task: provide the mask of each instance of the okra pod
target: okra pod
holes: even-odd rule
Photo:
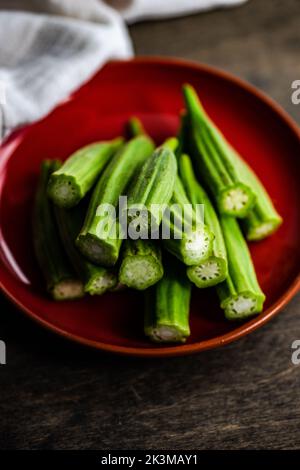
[[[55,214],[59,231],[64,248],[74,269],[82,280],[84,284],[84,291],[92,295],[101,295],[107,291],[115,287],[117,283],[117,276],[113,269],[94,265],[90,262],[80,253],[75,244],[76,237],[78,234],[83,223],[86,206],[86,201],[82,200],[76,207],[67,210],[56,206],[55,209]]]
[[[152,153],[154,148],[152,140],[148,137],[144,136],[139,136],[126,143],[114,156],[100,177],[92,195],[85,221],[76,242],[79,249],[91,262],[105,266],[113,266],[117,262],[122,241],[123,236],[122,229],[117,217],[119,197],[126,192],[129,183],[145,161]]]
[[[251,241],[260,240],[265,238],[275,232],[282,223],[282,218],[277,211],[271,199],[262,183],[250,167],[237,153],[234,149],[232,149],[235,158],[245,176],[244,177],[248,180],[249,184],[257,196],[256,202],[253,208],[242,221],[242,225],[246,238]]]
[[[179,171],[183,185],[189,198],[193,205],[202,204],[204,207],[204,222],[214,235],[212,254],[205,260],[196,265],[187,268],[187,274],[190,280],[199,288],[211,287],[223,281],[227,276],[227,256],[225,244],[219,220],[215,210],[207,194],[203,188],[198,182],[195,175],[189,155],[184,154],[179,157]]]
[[[99,176],[101,172],[111,157],[121,145],[123,141],[121,137],[109,142],[99,142],[88,145],[80,149],[74,153],[64,162],[62,166],[51,175],[48,185],[48,194],[55,204],[61,207],[70,208],[76,205],[85,195],[91,188]]]
[[[138,290],[142,290],[146,289],[160,280],[163,275],[163,267],[161,259],[161,251],[158,244],[150,240],[144,240],[140,239],[136,240],[131,240],[129,239],[125,241],[125,246],[122,255],[122,260],[119,273],[119,281],[123,284],[127,286]]]
[[[151,241],[139,238],[135,240],[131,239],[126,240],[124,244],[124,248],[121,253],[121,258],[119,274],[119,281],[122,285],[139,290],[144,290],[159,281],[163,274],[163,268],[161,260],[161,250],[158,244]],[[146,135],[146,132],[141,121],[137,117],[132,117],[127,124],[128,137],[131,138],[141,135]]]
[[[271,201],[268,202],[268,194],[264,204],[262,201],[254,207],[243,221],[243,227],[246,237],[250,241],[256,241],[261,240],[273,234],[282,223],[282,219],[277,212],[273,205]]]
[[[248,247],[236,219],[226,216],[221,216],[220,221],[226,246],[228,259],[228,278],[216,287],[221,303],[221,307],[225,312],[225,317],[229,320],[242,320],[262,311],[265,297],[258,283],[254,267]]]
[[[160,209],[169,202],[173,192],[177,170],[176,158],[173,151],[168,147],[163,145],[157,149],[144,163],[139,174],[129,189],[128,198],[128,223],[139,232],[141,237],[148,237],[150,230],[155,231],[159,228],[161,221],[163,211]]]
[[[164,206],[169,202],[175,182],[177,167],[175,155],[175,151],[178,145],[177,138],[170,138],[165,141],[160,150],[166,149],[165,155],[161,157],[155,162],[155,154],[143,166],[144,173],[140,175],[132,185],[129,191],[129,207],[132,206],[133,212],[129,217],[129,221],[135,223],[135,227],[139,230],[141,238],[149,238],[154,233],[158,233],[159,226],[163,215]],[[140,135],[147,135],[142,123],[138,118],[132,117],[127,124],[129,135],[133,137]],[[154,213],[150,206],[156,204],[157,211]],[[145,195],[145,200],[141,200],[141,196]],[[143,210],[145,217],[143,221]],[[149,221],[149,213],[151,218]],[[153,187],[155,191],[153,194]]]
[[[187,196],[181,181],[177,175],[173,194],[170,203],[163,215],[162,232],[163,243],[166,249],[180,260],[186,265],[190,266],[197,265],[202,261],[208,259],[212,252],[214,235],[204,223],[197,215],[190,201]]]
[[[152,341],[160,343],[184,343],[190,334],[189,321],[189,312],[191,292],[191,282],[187,279],[183,265],[174,259],[164,260],[164,264],[165,272],[163,278],[155,285],[145,291],[145,307],[144,328],[145,334]]]
[[[143,125],[141,121],[136,117],[134,116],[130,118],[127,123],[127,133],[130,139],[141,135],[147,135],[147,134]]]
[[[52,202],[47,198],[47,186],[50,174],[59,168],[60,162],[53,160],[45,160],[41,166],[41,171],[35,201],[33,219],[33,235],[34,247],[37,260],[46,282],[47,290],[55,300],[61,300],[76,299],[84,296],[83,284],[77,277],[69,262],[65,253],[59,236],[54,214]]]
[[[203,220],[196,220],[196,212],[193,207],[193,204],[186,191],[179,176],[177,175],[173,195],[169,207],[164,216],[165,227],[168,227],[171,233],[170,239],[165,242],[166,248],[173,254],[187,265],[194,265],[197,259],[203,260],[207,258],[208,254],[212,249],[212,241],[214,236],[205,225]],[[177,162],[180,161],[180,152],[182,148],[184,126],[182,126],[180,139],[170,138],[165,141],[164,145],[176,152]],[[179,235],[182,227],[183,227],[184,231],[181,238]],[[168,222],[166,216],[170,217]]]
[[[251,186],[241,173],[232,156],[231,148],[223,136],[205,112],[194,89],[187,84],[183,89],[190,127],[190,145],[191,155],[194,159],[197,169],[214,199],[220,213],[242,218],[246,216],[254,205],[256,200],[256,196]]]

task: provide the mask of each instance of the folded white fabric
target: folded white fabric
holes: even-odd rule
[[[58,11],[54,11],[55,2],[47,2],[50,14],[40,13],[1,11],[0,16],[0,86],[2,99],[1,110],[1,136],[5,135],[18,125],[35,120],[49,112],[56,104],[85,81],[102,65],[111,58],[126,58],[131,56],[132,52],[131,43],[122,20],[116,12],[103,4],[98,11],[97,7],[92,17],[88,15],[88,8],[82,11],[83,20],[76,19],[76,9],[71,10],[70,1],[60,0]],[[89,4],[97,6],[97,0],[77,0],[72,3],[82,7]],[[62,13],[69,14],[69,17],[64,17]]]
[[[220,7],[225,7],[236,6],[245,2],[248,0],[126,0],[112,0],[107,2],[115,6],[116,9],[120,4],[119,9],[120,13],[128,24],[143,19],[155,19],[173,17],[194,13]]]
[[[223,6],[233,6],[244,2],[245,0],[90,0],[9,0],[0,0],[0,139],[18,125],[32,121],[46,114],[59,102],[86,80],[110,58],[129,58],[133,53],[132,46],[124,20],[131,23],[140,19],[168,17]],[[15,9],[8,11],[3,8]]]

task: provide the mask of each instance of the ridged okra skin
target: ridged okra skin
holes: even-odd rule
[[[112,141],[94,143],[86,146],[78,150],[74,153],[64,162],[62,166],[51,175],[48,186],[48,194],[55,204],[61,207],[68,208],[74,207],[85,195],[91,188],[97,179],[111,157],[122,144],[123,139],[119,138]]]
[[[155,285],[145,291],[145,305],[144,328],[145,334],[151,341],[159,343],[184,343],[190,334],[189,319],[189,315],[191,292],[191,284],[186,276],[184,267],[178,261],[169,259],[164,259],[164,268],[165,272],[163,278]]]
[[[187,118],[189,122],[190,129],[189,136],[189,150],[199,173],[214,199],[220,213],[242,218],[246,216],[254,205],[256,200],[256,195],[244,174],[240,172],[232,153],[231,148],[221,133],[216,127],[204,110],[194,89],[190,85],[185,85],[183,91],[187,112]]]
[[[250,241],[258,241],[264,239],[269,236],[276,232],[278,228],[282,223],[282,219],[275,209],[273,205],[269,205],[266,198],[266,206],[262,201],[254,207],[243,221],[243,229],[247,239]]]
[[[128,221],[130,225],[137,228],[141,235],[141,237],[149,235],[150,230],[157,231],[160,225],[163,211],[159,209],[170,201],[173,192],[177,171],[177,165],[175,156],[173,150],[163,145],[155,150],[153,154],[146,160],[141,169],[140,173],[129,188],[128,199]],[[156,205],[156,208],[152,208]]]
[[[185,96],[190,105],[189,110],[189,115],[182,118],[182,128],[184,132],[184,139],[187,140],[187,124],[188,118],[198,130],[192,132],[191,141],[191,146],[194,150],[196,163],[198,163],[199,172],[208,186],[212,189],[213,195],[222,194],[217,201],[220,211],[227,214],[243,218],[243,226],[247,240],[260,240],[274,233],[281,224],[282,220],[262,183],[249,166],[225,139],[206,114],[192,88],[187,85],[184,89]],[[232,184],[229,177],[231,174],[234,184],[240,182],[249,189],[255,196],[252,206],[248,204],[244,205],[247,198],[246,193],[238,191],[238,198],[242,209],[239,215],[234,208],[227,210],[223,205],[223,201],[228,207],[228,202],[234,202],[234,191],[223,192],[222,186]],[[222,183],[218,177],[221,176]]]
[[[244,173],[251,187],[257,196],[256,202],[253,208],[242,221],[242,225],[246,238],[251,241],[255,241],[263,239],[274,233],[282,223],[283,220],[277,211],[271,199],[262,183],[253,171],[241,157],[237,153],[233,148],[232,150],[233,153],[238,165],[240,165],[240,171]]]
[[[128,188],[129,183],[145,161],[153,153],[154,147],[153,142],[149,137],[143,136],[138,136],[127,143],[116,153],[100,177],[92,195],[85,221],[76,242],[79,249],[85,257],[96,264],[107,266],[114,266],[117,262],[122,241],[122,236],[121,228],[115,213],[109,212],[112,209],[118,210],[119,197],[125,194]]]
[[[221,216],[220,221],[226,246],[228,258],[228,275],[227,279],[216,287],[221,303],[221,307],[225,312],[225,317],[229,320],[242,320],[262,311],[265,297],[258,283],[255,271],[249,250],[240,228],[237,222],[234,218],[226,216]]]
[[[91,295],[102,295],[107,291],[116,287],[118,279],[115,271],[111,268],[107,268],[95,265],[90,262],[80,253],[75,244],[75,241],[83,222],[85,213],[87,206],[87,201],[83,200],[75,207],[71,209],[64,209],[57,206],[54,209],[60,236],[65,250],[74,269],[84,284],[84,290]]]
[[[151,286],[160,280],[163,275],[163,267],[161,259],[161,249],[157,242],[154,242],[150,240],[144,240],[140,238],[135,240],[129,239],[125,241],[125,245],[122,254],[122,258],[119,273],[119,281],[121,285],[140,290],[144,290]],[[127,129],[129,137],[135,137],[141,135],[147,135],[144,127],[141,121],[137,117],[132,117],[127,124]]]
[[[37,260],[46,282],[47,290],[54,300],[61,300],[76,299],[84,296],[83,284],[77,277],[69,262],[63,248],[58,232],[52,203],[47,196],[47,186],[50,174],[59,168],[60,162],[53,160],[46,160],[42,162],[40,176],[34,205],[33,224],[33,235],[34,247]]]
[[[139,290],[144,290],[156,283],[162,278],[164,272],[161,257],[161,250],[159,244],[149,240],[144,240],[140,239],[136,240],[131,240],[129,239],[125,241],[125,246],[122,255],[122,260],[119,273],[119,281],[124,285]]]
[[[227,276],[228,271],[227,266],[227,256],[225,244],[219,220],[215,210],[207,194],[203,188],[198,182],[194,173],[191,160],[188,155],[184,154],[178,157],[179,167],[179,172],[183,185],[190,200],[195,207],[198,203],[204,206],[204,222],[214,235],[212,254],[205,260],[194,266],[187,268],[187,274],[190,280],[199,288],[204,288],[216,285],[223,281]]]
[[[129,193],[129,208],[131,204],[134,210],[129,216],[129,222],[132,222],[138,228],[141,237],[151,238],[152,233],[158,233],[159,226],[163,215],[163,208],[170,200],[175,183],[177,171],[177,164],[175,154],[176,149],[178,145],[178,141],[175,137],[166,140],[144,165],[141,173],[133,183],[130,188]],[[137,117],[132,117],[127,124],[128,133],[132,137],[140,135],[147,135],[144,127],[141,121]],[[151,211],[151,204],[157,204],[160,208],[157,212]],[[143,219],[143,212],[146,208],[147,217]],[[136,212],[134,206],[137,210],[138,216],[136,217]],[[139,208],[143,209],[140,212]]]
[[[202,261],[206,260],[211,255],[212,251],[214,235],[202,221],[198,219],[190,201],[187,196],[181,181],[177,175],[173,194],[171,200],[167,209],[164,213],[162,225],[162,234],[164,247],[186,265],[191,266],[197,265]]]

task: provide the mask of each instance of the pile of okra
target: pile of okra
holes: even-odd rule
[[[191,288],[213,288],[220,301],[220,306],[227,320],[242,320],[262,311],[265,296],[259,285],[246,240],[260,240],[272,234],[281,224],[282,220],[261,182],[249,166],[227,141],[205,110],[192,86],[186,84],[183,89],[185,110],[182,114],[178,138],[171,137],[157,148],[139,120],[134,117],[128,122],[128,140],[119,137],[113,140],[92,143],[76,151],[66,161],[46,160],[42,162],[34,210],[34,242],[36,255],[48,292],[55,301],[82,298],[85,294],[98,295],[127,288],[142,290],[145,296],[144,333],[154,342],[185,342],[190,335],[189,316]],[[127,196],[127,207],[146,207],[156,225],[156,237],[149,237],[149,219],[141,216],[140,212],[127,210],[125,218],[135,229],[135,236],[123,236],[120,220],[124,215],[120,205],[120,196]],[[176,236],[177,226],[176,221],[180,216],[180,207],[190,207],[189,217],[182,236]],[[171,235],[161,240],[159,228],[163,223]],[[204,207],[204,216],[200,223],[196,216],[197,205]],[[103,207],[116,209],[111,214],[106,212],[104,224]],[[154,212],[156,205],[166,209]]]

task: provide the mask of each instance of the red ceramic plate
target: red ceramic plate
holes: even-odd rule
[[[221,71],[203,65],[174,60],[144,58],[123,62],[113,62],[107,65],[86,84],[45,118],[12,134],[0,148],[0,280],[2,289],[24,312],[44,326],[68,338],[96,348],[130,355],[149,356],[168,356],[185,354],[216,347],[234,340],[262,325],[280,310],[299,289],[300,212],[299,167],[300,143],[299,130],[293,122],[276,104],[249,85]],[[159,142],[176,132],[178,125],[178,115],[182,107],[181,87],[187,81],[195,86],[209,113],[230,141],[252,166],[264,183],[284,219],[284,223],[277,233],[268,239],[251,245],[251,250],[260,283],[267,297],[264,313],[242,324],[225,322],[213,290],[194,291],[191,308],[191,336],[186,344],[172,347],[152,345],[143,335],[142,296],[131,291],[63,303],[54,303],[44,295],[40,281],[40,275],[33,253],[31,235],[31,214],[33,197],[41,160],[47,158],[66,158],[72,151],[94,140],[111,138],[123,132],[126,120],[132,115],[139,116],[152,136]]]

